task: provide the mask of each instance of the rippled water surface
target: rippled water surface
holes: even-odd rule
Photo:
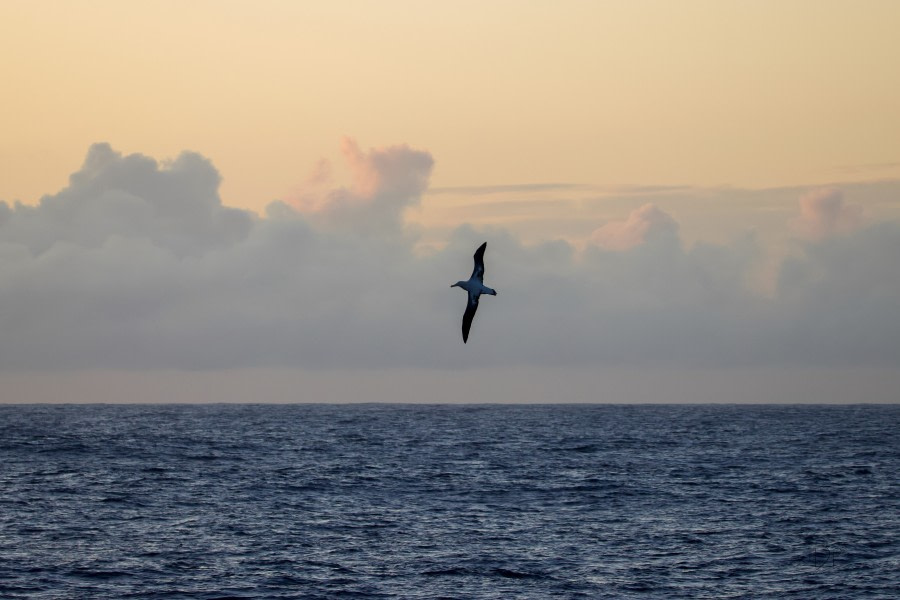
[[[900,585],[900,406],[467,406],[303,405],[91,406],[0,406],[0,598],[896,598]]]

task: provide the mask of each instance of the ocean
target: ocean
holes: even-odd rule
[[[588,405],[0,405],[0,598],[254,598],[422,598],[716,598],[897,599],[900,595],[900,406]]]

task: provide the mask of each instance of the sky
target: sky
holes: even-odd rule
[[[900,4],[892,1],[759,1],[351,2],[0,1],[0,402],[360,402],[897,402],[900,395],[900,203]],[[469,277],[475,247],[487,240],[485,283],[499,293],[483,299],[466,345],[459,330],[466,297],[448,284]]]

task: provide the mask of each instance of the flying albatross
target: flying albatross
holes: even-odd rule
[[[487,287],[483,285],[484,266],[484,262],[483,258],[486,247],[486,241],[476,251],[474,255],[474,269],[469,281],[459,281],[449,287],[460,287],[468,292],[468,301],[466,309],[463,316],[462,325],[462,334],[464,342],[466,344],[471,325],[478,306],[480,294],[498,295],[495,290]]]

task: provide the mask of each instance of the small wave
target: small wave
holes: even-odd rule
[[[515,579],[541,579],[545,577],[545,575],[538,573],[533,573],[504,568],[495,568],[490,572],[493,574],[501,577]]]
[[[125,571],[115,570],[90,569],[82,567],[79,567],[72,570],[67,574],[70,576],[91,579],[110,579],[133,576],[133,574]]]
[[[548,575],[538,572],[533,572],[506,567],[492,567],[454,566],[452,567],[431,569],[420,572],[422,575],[434,577],[474,576],[481,577],[498,577],[510,579],[543,579],[548,578]]]
[[[427,570],[421,572],[422,575],[434,577],[435,576],[449,576],[468,575],[472,573],[468,569],[460,567],[450,567],[452,568]]]

